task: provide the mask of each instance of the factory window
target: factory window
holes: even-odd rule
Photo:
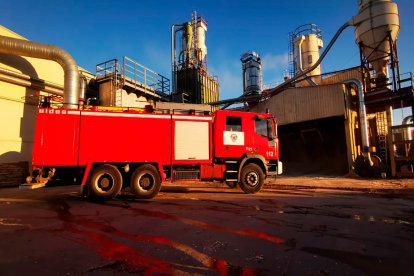
[[[241,131],[242,129],[242,121],[241,117],[226,116],[226,131]]]
[[[312,64],[312,55],[308,55],[308,64]]]

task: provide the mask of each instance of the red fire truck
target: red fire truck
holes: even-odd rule
[[[33,153],[33,174],[28,178],[28,182],[46,182],[56,173],[67,170],[78,171],[83,191],[92,197],[104,199],[114,198],[124,188],[128,187],[140,198],[153,198],[159,191],[163,181],[221,181],[233,186],[239,185],[245,193],[256,193],[262,188],[265,178],[270,175],[280,174],[282,169],[279,154],[275,119],[269,114],[218,110],[211,114],[191,112],[187,114],[151,110],[146,112],[130,111],[119,112],[54,108],[38,108]]]

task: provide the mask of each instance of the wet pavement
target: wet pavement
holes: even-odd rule
[[[163,274],[240,275],[412,275],[411,263],[414,258],[414,191],[409,189],[355,190],[298,185],[268,185],[260,194],[246,195],[238,189],[230,189],[217,185],[212,189],[206,185],[190,184],[183,187],[166,186],[153,200],[138,200],[126,194],[105,203],[89,201],[79,196],[79,186],[52,187],[35,190],[19,190],[15,188],[0,189],[0,275],[23,275],[27,274],[68,275],[94,274],[98,275],[129,274],[159,275]]]

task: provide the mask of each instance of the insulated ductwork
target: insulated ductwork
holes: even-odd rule
[[[64,86],[63,103],[65,108],[77,108],[80,90],[80,81],[77,63],[75,61],[66,51],[56,46],[27,41],[8,37],[0,35],[0,53],[17,55],[30,57],[43,59],[52,60],[61,65],[64,71]]]
[[[352,79],[342,82],[345,84],[352,84],[356,85],[359,99],[359,112],[360,126],[361,132],[362,150],[364,158],[368,161],[371,166],[373,165],[370,154],[369,149],[369,141],[368,130],[367,119],[365,103],[364,96],[364,89],[362,84],[360,80],[356,79]]]

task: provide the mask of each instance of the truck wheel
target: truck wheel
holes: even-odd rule
[[[149,199],[155,197],[159,191],[161,186],[161,179],[159,175],[158,170],[154,166],[146,164],[148,165],[143,165],[137,168],[134,172],[132,176],[130,185],[131,189],[138,198]]]
[[[115,197],[120,191],[122,187],[122,176],[118,169],[114,165],[104,164],[95,168],[92,172],[90,176],[89,185],[89,190],[92,197],[98,199],[107,200]]]
[[[253,163],[247,165],[243,168],[241,172],[241,176],[239,184],[241,189],[246,193],[255,193],[259,192],[262,187],[264,183],[264,174],[261,168],[257,165]]]

